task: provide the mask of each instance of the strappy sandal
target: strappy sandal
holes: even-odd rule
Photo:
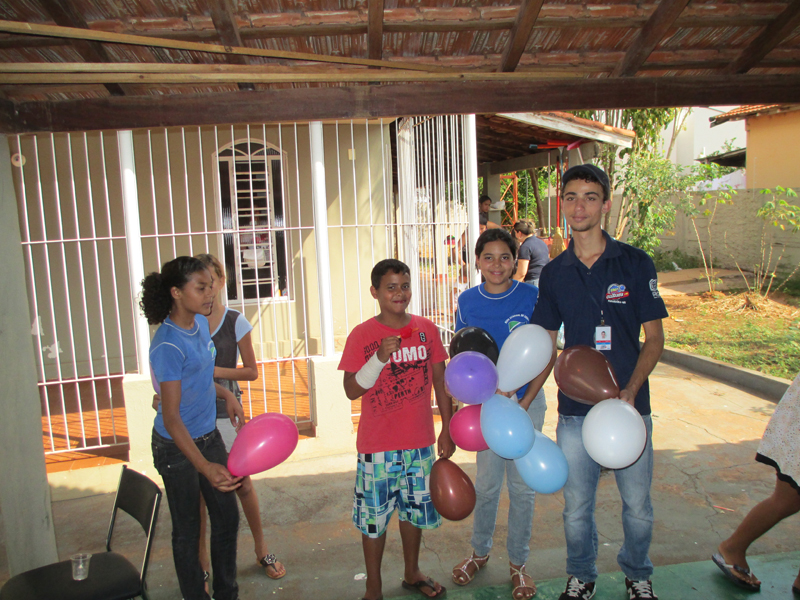
[[[472,581],[481,568],[487,564],[489,559],[489,555],[481,557],[475,556],[474,553],[469,557],[467,558],[454,568],[452,574],[452,581],[458,585],[465,586],[472,582]],[[470,575],[468,568],[470,564],[474,564],[476,568],[474,572]],[[463,573],[466,578],[466,582],[456,577],[459,573]],[[483,561],[483,564],[479,564],[478,561]]]
[[[268,554],[262,558],[259,563],[265,570],[265,574],[270,578],[275,580],[280,579],[285,576],[286,572],[279,575],[276,566],[277,560],[275,554]],[[270,570],[276,573],[276,575],[271,575]]]
[[[525,600],[533,597],[537,594],[537,589],[532,577],[525,572],[525,566],[524,564],[518,569],[514,566],[510,564],[512,583],[515,576],[519,577],[519,584],[513,588],[512,593],[513,600]],[[532,595],[528,596],[520,591],[528,589],[534,590]],[[527,577],[531,581],[525,582]]]

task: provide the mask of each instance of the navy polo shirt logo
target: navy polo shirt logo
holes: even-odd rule
[[[609,285],[606,295],[606,299],[608,302],[626,304],[625,298],[629,297],[629,292],[624,284],[615,284],[617,283]]]
[[[654,298],[660,298],[660,294],[657,287],[657,279],[654,278],[649,281],[649,287],[651,291]]]

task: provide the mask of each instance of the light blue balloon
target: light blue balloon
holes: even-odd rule
[[[501,395],[496,394],[483,403],[480,417],[481,431],[490,449],[503,458],[510,459],[520,458],[526,455],[534,444],[534,428],[528,413],[520,406],[518,402]]]
[[[566,483],[568,476],[568,464],[564,454],[557,444],[544,434],[534,430],[535,440],[532,448],[525,456],[515,459],[515,465],[520,475],[527,485],[537,493],[550,494],[559,491]]]

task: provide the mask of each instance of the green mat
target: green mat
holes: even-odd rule
[[[661,600],[790,600],[794,598],[791,588],[800,566],[800,551],[770,555],[756,556],[747,559],[753,571],[762,582],[761,592],[757,593],[748,592],[737,587],[728,581],[713,562],[707,561],[656,567],[652,580],[655,592]],[[508,600],[512,597],[510,584],[486,587],[473,587],[474,583],[464,588],[449,585],[446,597],[452,600]],[[597,590],[593,600],[627,600],[623,573],[601,574],[597,581]],[[557,600],[567,584],[565,578],[538,582],[536,600]]]

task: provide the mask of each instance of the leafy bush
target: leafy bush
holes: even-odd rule
[[[702,266],[702,260],[697,256],[685,253],[678,249],[670,251],[662,251],[656,250],[653,257],[657,272],[668,272],[677,270],[675,264],[680,269],[685,269],[696,268]]]

